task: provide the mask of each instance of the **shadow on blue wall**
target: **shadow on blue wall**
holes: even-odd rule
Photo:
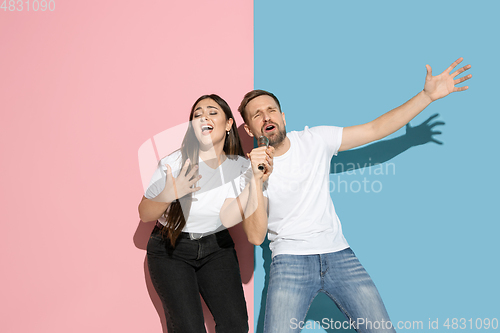
[[[330,174],[338,174],[379,164],[386,162],[412,147],[422,145],[431,142],[441,145],[444,144],[433,137],[442,133],[434,129],[437,126],[446,124],[441,121],[433,121],[440,115],[434,114],[418,126],[413,127],[408,123],[406,126],[406,134],[402,136],[370,144],[361,148],[342,152],[331,160]],[[317,322],[315,328],[329,333],[338,332],[355,332],[354,329],[333,328],[331,324],[336,322],[341,323],[347,320],[343,314],[329,298],[326,294],[320,292],[312,303],[309,309],[304,322],[310,321]],[[266,239],[262,245],[261,243],[263,264],[265,273],[265,282],[261,297],[260,312],[254,315],[258,315],[258,321],[256,327],[256,333],[263,333],[267,289],[268,291],[269,270],[271,262],[271,252],[269,248],[269,241]],[[327,319],[327,324],[322,320]]]

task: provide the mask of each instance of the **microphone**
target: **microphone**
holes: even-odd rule
[[[262,146],[269,147],[269,140],[268,138],[264,136],[260,136],[257,143],[258,147],[264,147]],[[265,168],[264,164],[259,164],[258,168],[260,171],[264,171],[265,169]]]

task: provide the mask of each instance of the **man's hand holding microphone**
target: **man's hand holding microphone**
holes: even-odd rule
[[[258,148],[255,148],[247,155],[251,162],[253,173],[255,179],[261,179],[262,182],[265,182],[269,177],[272,172],[273,166],[274,147],[269,146],[269,141],[267,137],[261,136],[258,140]]]

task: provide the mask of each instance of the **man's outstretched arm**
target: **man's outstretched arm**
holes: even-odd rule
[[[427,107],[431,103],[436,100],[444,97],[453,92],[467,90],[469,86],[460,87],[456,87],[456,85],[470,79],[473,75],[467,75],[461,78],[455,79],[456,76],[471,68],[469,64],[451,73],[451,72],[458,64],[462,62],[463,58],[459,58],[442,73],[436,76],[432,76],[432,67],[426,64],[427,72],[424,89],[410,100],[400,106],[365,124],[343,128],[342,142],[339,151],[343,151],[363,145],[382,138],[393,133],[405,125]]]

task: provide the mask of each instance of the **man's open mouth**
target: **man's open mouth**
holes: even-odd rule
[[[272,131],[277,128],[276,127],[276,126],[271,124],[266,126],[265,125],[264,132],[266,132],[267,133]]]

